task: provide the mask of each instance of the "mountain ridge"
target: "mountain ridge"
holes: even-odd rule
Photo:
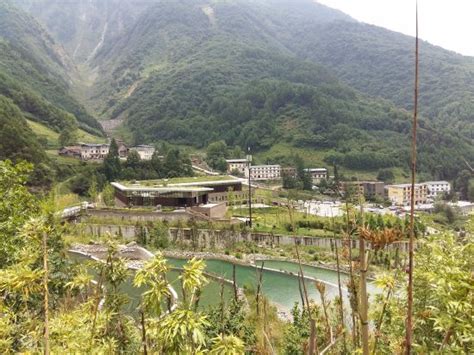
[[[113,0],[108,3],[130,10],[130,17],[121,17],[122,25],[111,31],[121,36],[108,35],[103,31],[97,31],[91,43],[95,43],[95,55],[87,60],[87,67],[97,75],[88,101],[101,118],[121,118],[133,134],[135,143],[152,142],[159,139],[201,146],[223,137],[229,144],[252,145],[257,149],[266,149],[280,140],[310,149],[329,149],[325,160],[348,166],[365,157],[373,170],[386,163],[408,169],[409,111],[412,105],[413,79],[413,42],[411,37],[359,22],[340,12],[311,1],[262,0],[204,1],[198,3],[186,0],[174,1],[158,0],[145,3],[129,0]],[[422,42],[421,70],[421,87],[420,156],[424,158],[419,168],[433,176],[452,177],[462,164],[462,158],[471,159],[474,154],[471,142],[473,138],[474,87],[471,80],[474,76],[471,60]],[[57,13],[57,2],[52,0],[28,0],[46,9],[43,13]],[[103,12],[99,29],[120,12]],[[445,142],[437,152],[432,146],[432,141]],[[91,10],[98,7],[98,2],[89,0]],[[442,154],[455,157],[454,161],[445,161]],[[91,13],[86,18],[86,22],[100,15]],[[97,46],[103,36],[104,42]]]

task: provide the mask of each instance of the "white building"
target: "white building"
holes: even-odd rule
[[[151,160],[152,158],[153,153],[155,152],[155,148],[153,146],[147,145],[138,145],[138,146],[130,148],[130,150],[132,150],[136,151],[139,155],[141,160]]]
[[[267,180],[280,179],[281,177],[281,166],[279,165],[256,165],[250,167],[250,176],[252,180]],[[248,169],[246,169],[245,172],[246,177],[248,177]]]
[[[239,173],[244,175],[247,168],[248,163],[248,159],[228,159],[227,161],[226,159],[227,165],[227,172],[230,173],[233,171],[238,171]]]
[[[83,143],[81,144],[80,145],[81,155],[81,159],[84,160],[103,160],[108,155],[109,151],[109,145],[107,144],[89,144]]]
[[[427,186],[427,197],[432,200],[433,200],[446,194],[450,193],[451,189],[450,183],[446,181],[428,181],[423,183]]]
[[[328,177],[328,172],[326,168],[308,168],[310,169],[305,169],[305,171],[309,172],[313,180],[315,180],[319,181],[322,179],[327,179]]]

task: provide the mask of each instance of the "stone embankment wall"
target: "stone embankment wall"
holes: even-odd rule
[[[176,221],[180,220],[184,221],[188,221],[192,219],[199,220],[207,220],[206,216],[189,210],[179,210],[171,212],[149,211],[114,209],[88,209],[86,214],[82,218],[83,221],[87,222],[87,218],[91,217],[104,218],[111,218],[118,220],[138,222],[155,221]]]
[[[238,231],[224,230],[195,229],[187,228],[175,228],[173,227],[169,229],[168,238],[170,242],[188,246],[192,248],[218,248],[222,249],[231,248],[237,243],[246,241],[255,243],[258,245],[270,247],[277,247],[280,245],[294,245],[295,241],[299,241],[301,245],[318,247],[324,249],[334,249],[336,245],[342,249],[344,242],[342,239],[303,236],[297,237],[282,235],[275,235],[267,233],[254,233]],[[142,231],[148,236],[148,228],[144,226],[138,228],[132,225],[109,225],[87,224],[84,227],[83,233],[95,236],[102,236],[109,232],[113,236],[121,236],[128,240],[134,240]],[[402,251],[408,251],[408,243],[404,242],[396,242],[386,247],[388,250],[394,250],[398,248]],[[352,248],[358,248],[358,240],[352,240]],[[368,246],[370,249],[370,242]]]

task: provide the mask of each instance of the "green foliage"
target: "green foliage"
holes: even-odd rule
[[[455,186],[457,191],[459,191],[461,200],[469,200],[472,196],[473,198],[474,192],[471,190],[472,186],[472,181],[474,181],[474,179],[471,172],[467,170],[462,170],[459,174],[455,182]],[[471,199],[471,201],[474,201],[474,199]]]
[[[472,262],[474,255],[473,242],[463,243],[450,234],[444,234],[420,242],[415,255],[414,284],[414,342],[417,352],[424,353],[465,353],[472,349],[474,340],[473,333],[474,325],[472,317],[473,305],[469,295],[473,293],[472,274]],[[405,318],[406,302],[405,297],[392,297],[388,303],[379,340],[381,351],[385,353],[396,353],[403,349],[403,343],[405,328],[404,322]],[[375,302],[376,308],[376,320],[380,314],[381,303]],[[400,292],[404,291],[404,281],[401,287]]]
[[[40,184],[47,185],[51,182],[51,173],[48,166],[49,162],[45,154],[36,137],[28,126],[26,121],[23,115],[16,105],[10,100],[0,94],[0,160],[10,159],[16,162],[23,160],[31,162],[35,164],[35,173],[29,181],[36,185]]]
[[[106,184],[102,192],[102,198],[104,202],[107,207],[111,207],[115,205],[115,200],[114,191],[113,187],[109,184]]]
[[[113,181],[119,178],[121,174],[121,165],[118,150],[118,146],[114,138],[112,140],[109,148],[109,152],[104,161],[103,165],[104,173],[108,181]]]
[[[246,318],[246,313],[243,302],[232,299],[228,304],[224,302],[209,309],[206,313],[209,324],[206,330],[207,336],[211,339],[215,339],[221,335],[228,336],[234,335],[237,336],[245,342],[248,346],[254,344],[256,339],[255,331],[251,326],[251,325]]]
[[[382,181],[388,184],[390,184],[394,182],[395,178],[395,176],[392,170],[390,169],[380,169],[377,175],[377,180]]]
[[[24,245],[24,241],[17,234],[18,229],[27,221],[29,217],[38,213],[39,207],[37,200],[27,189],[26,184],[28,177],[32,169],[32,165],[23,162],[16,165],[8,161],[0,161],[0,261],[0,265],[7,266],[17,261],[18,253]]]

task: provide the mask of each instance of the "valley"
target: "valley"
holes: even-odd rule
[[[416,39],[420,55],[415,58],[415,38],[360,22],[340,11],[310,0],[0,0],[0,353],[89,354],[311,354],[468,353],[474,346],[472,261],[474,256],[474,59]]]

